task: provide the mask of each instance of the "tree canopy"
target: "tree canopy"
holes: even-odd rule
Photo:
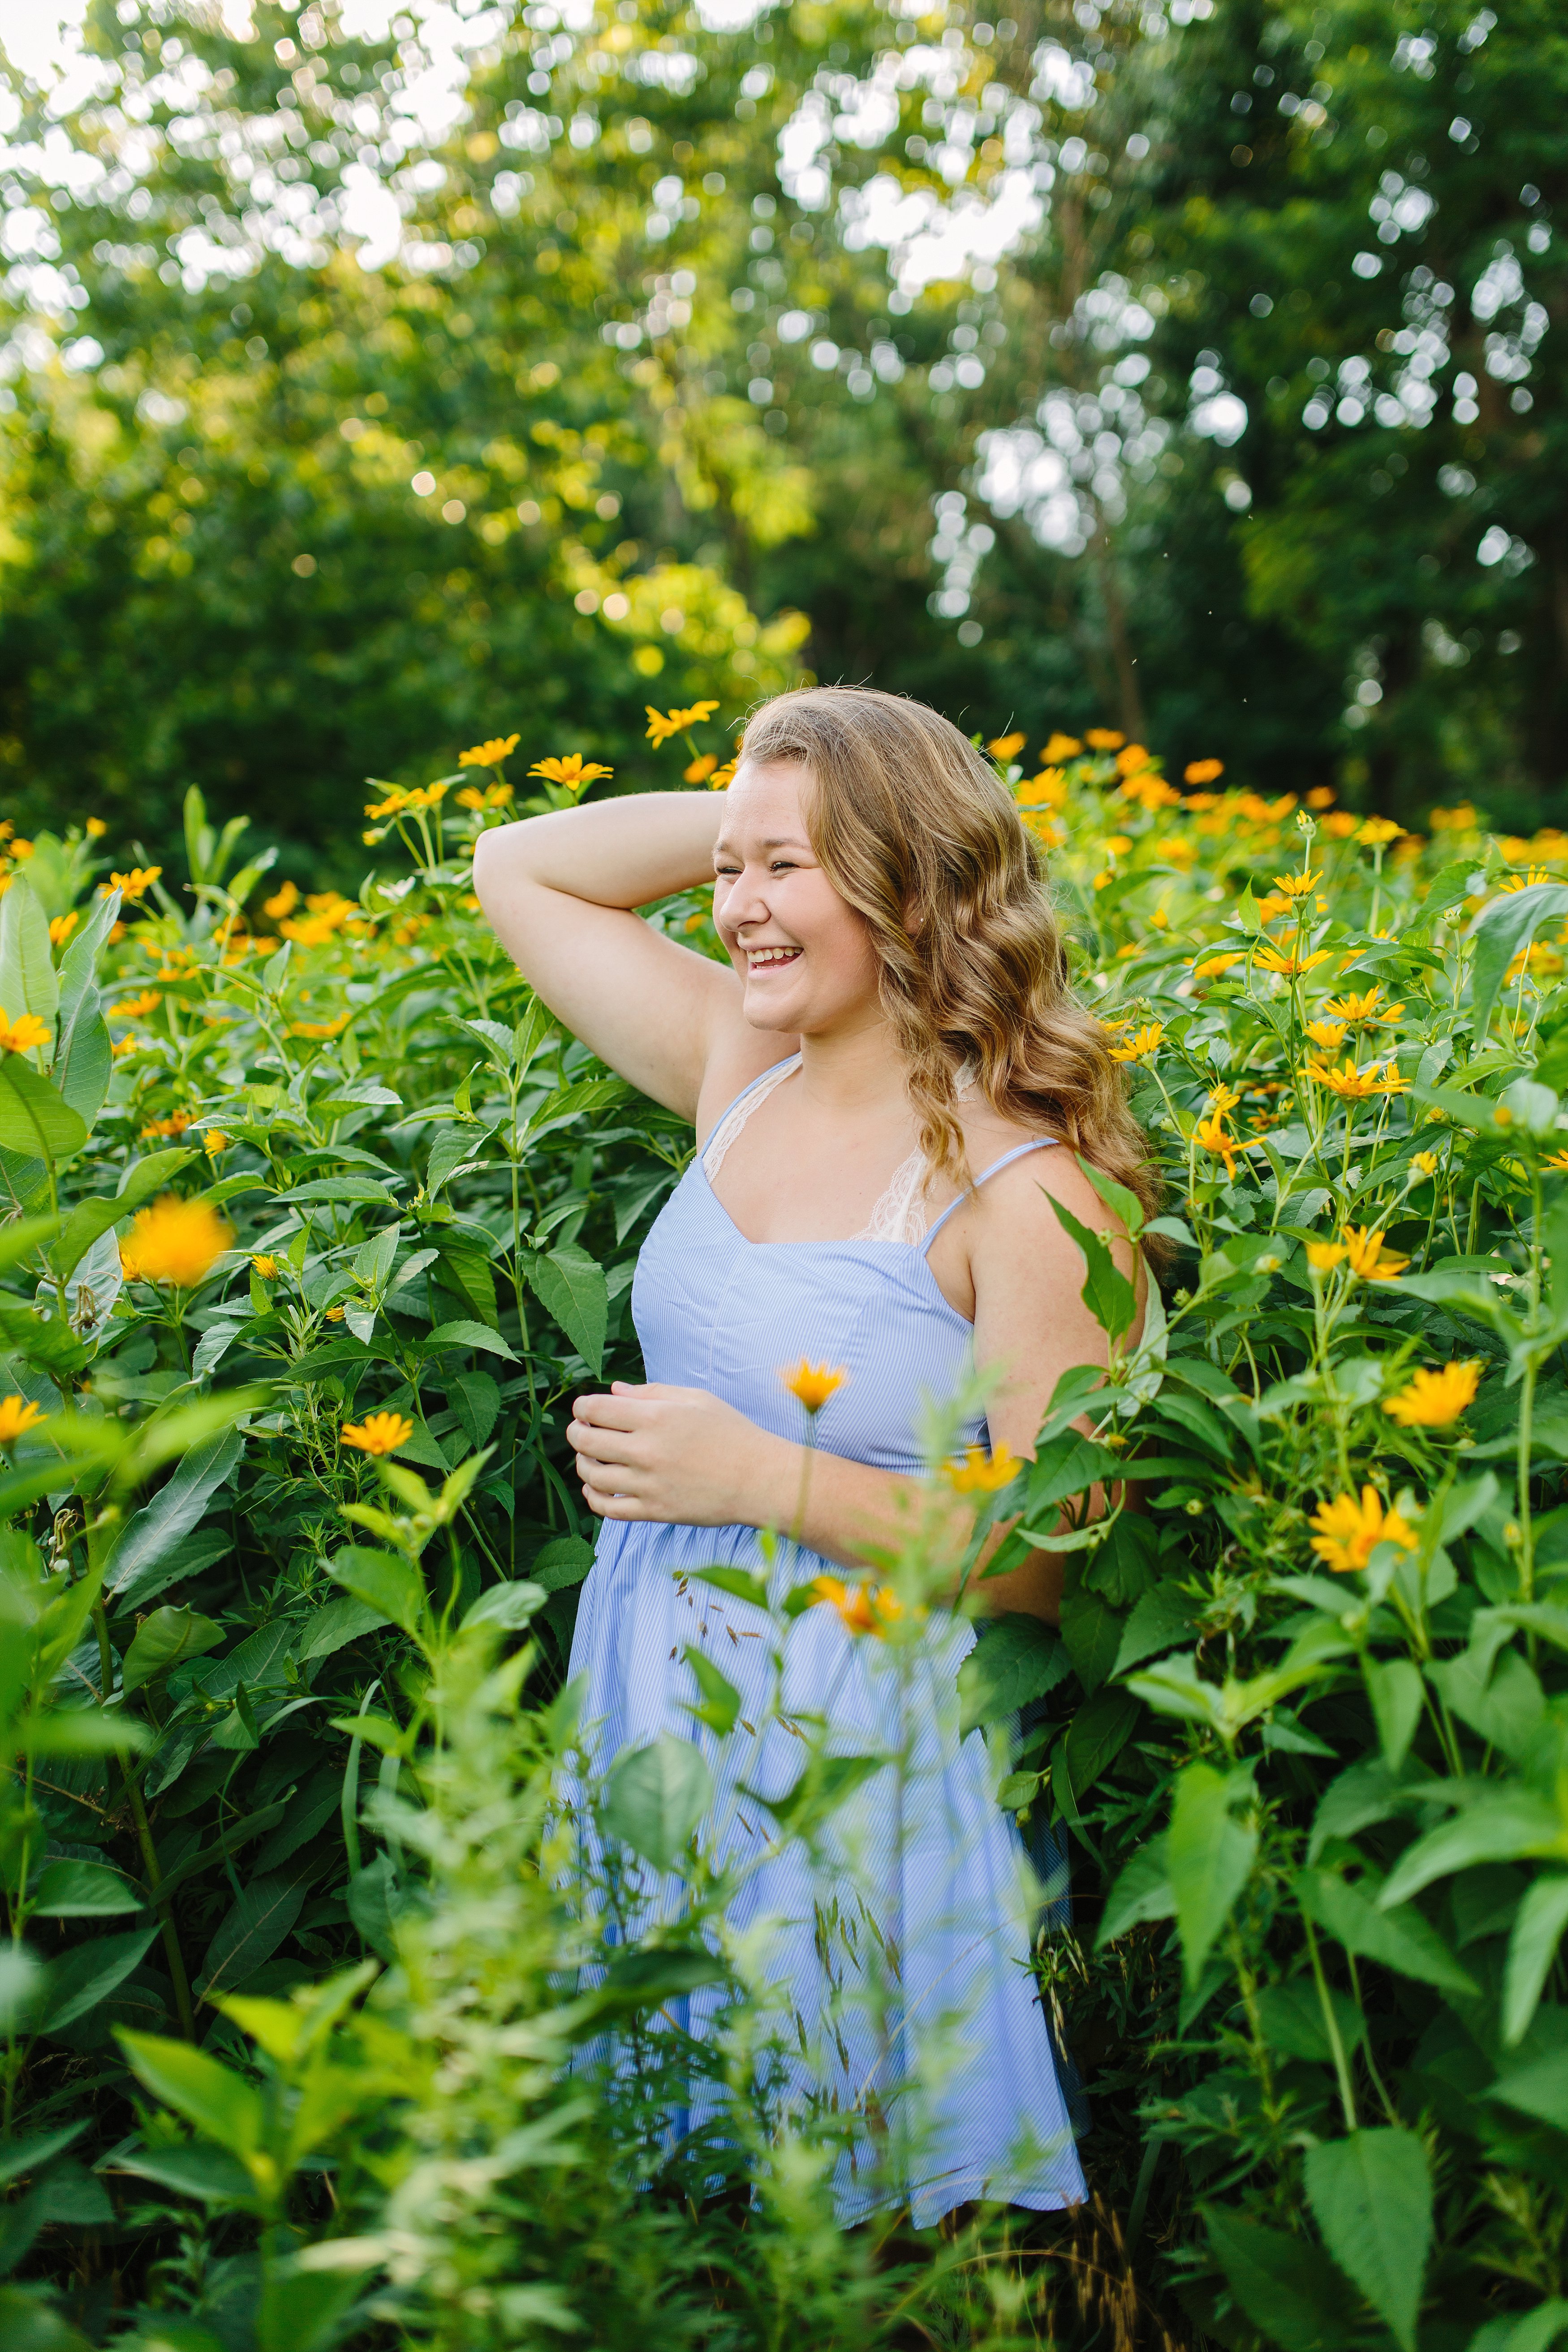
[[[0,771],[19,823],[92,804],[159,838],[190,782],[289,844],[356,842],[364,768],[407,780],[479,737],[520,730],[530,756],[609,746],[621,782],[642,775],[643,708],[715,697],[727,731],[756,696],[807,674],[921,693],[970,728],[1112,725],[1268,790],[1330,782],[1420,824],[1432,804],[1466,797],[1515,826],[1558,809],[1568,656],[1561,245],[1568,30],[1543,0],[1494,12],[1439,0],[1254,6],[1242,0],[1006,0],[1018,14],[810,0],[784,8],[576,0],[407,11],[377,39],[348,5],[91,0],[83,62],[48,89],[15,77],[1,173],[10,387],[0,394]]]

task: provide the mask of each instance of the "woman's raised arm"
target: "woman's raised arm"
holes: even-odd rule
[[[610,1066],[666,1107],[693,1118],[704,1074],[722,1033],[742,1027],[740,983],[731,968],[677,945],[639,919],[635,908],[712,878],[712,850],[725,803],[723,794],[679,793],[614,798],[584,807],[547,814],[482,833],[475,848],[474,887],[486,915],[508,952],[547,1005]]]

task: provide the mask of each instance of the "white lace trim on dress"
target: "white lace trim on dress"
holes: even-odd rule
[[[924,1196],[930,1168],[919,1146],[900,1164],[873,1207],[867,1225],[849,1239],[895,1244],[917,1244],[923,1239],[930,1223]],[[713,1183],[731,1147],[752,1113],[798,1067],[798,1056],[775,1066],[727,1111],[710,1135],[701,1155],[701,1164],[710,1184]]]

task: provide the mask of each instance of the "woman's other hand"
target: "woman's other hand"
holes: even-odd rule
[[[700,1389],[658,1383],[639,1386],[616,1381],[609,1392],[579,1396],[567,1431],[587,1506],[604,1518],[702,1526],[782,1524],[789,1516],[792,1471],[797,1484],[800,1448],[763,1430],[738,1411]]]

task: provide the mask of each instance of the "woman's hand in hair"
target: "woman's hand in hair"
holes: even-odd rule
[[[800,1448],[760,1428],[733,1408],[703,1390],[658,1383],[637,1386],[617,1381],[606,1393],[579,1396],[567,1433],[588,1507],[600,1517],[699,1526],[785,1524],[799,1475]]]

